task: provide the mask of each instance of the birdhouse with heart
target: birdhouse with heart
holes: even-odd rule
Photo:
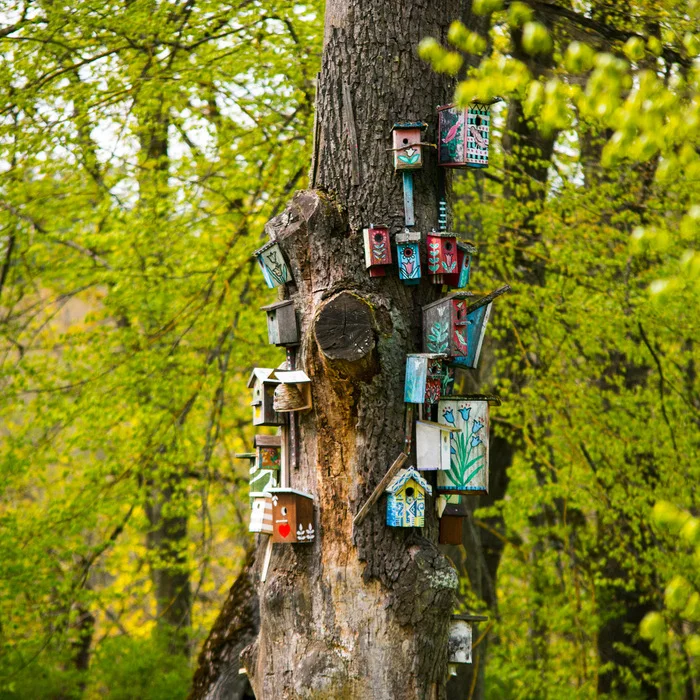
[[[272,543],[310,543],[315,539],[313,496],[309,494],[289,488],[272,488],[270,492],[272,503],[273,526]]]
[[[427,128],[427,124],[423,122],[398,122],[392,127],[393,145],[393,162],[395,170],[415,170],[423,167],[422,135],[422,131]]]
[[[434,284],[441,284],[445,283],[445,276],[450,275],[459,274],[458,265],[458,255],[457,240],[455,234],[446,232],[436,232],[434,231],[426,235],[427,259],[427,266],[428,272]]]
[[[391,246],[388,226],[370,224],[369,228],[363,229],[363,234],[365,250],[365,260],[366,268],[369,269],[371,277],[385,276],[386,272],[386,267],[392,263]]]
[[[254,441],[256,452],[256,458],[250,469],[249,488],[251,492],[258,492],[267,491],[271,488],[278,486],[282,457],[282,436],[256,435]]]
[[[445,167],[461,167],[484,168],[488,166],[488,157],[490,126],[490,106],[482,104],[474,103],[465,108],[458,107],[454,105],[446,105],[438,108],[438,164]]]
[[[267,326],[269,343],[279,346],[293,346],[299,344],[299,331],[294,303],[290,300],[282,301],[262,307],[267,316]]]
[[[444,283],[450,287],[454,288],[463,289],[468,285],[470,277],[472,256],[476,253],[476,248],[472,245],[468,243],[457,241],[457,268],[454,273],[444,276]]]
[[[274,370],[270,368],[255,368],[251,374],[247,385],[253,392],[253,399],[251,403],[253,410],[253,425],[258,426],[272,426],[283,425],[285,422],[284,416],[276,412],[273,406],[275,390],[280,383],[274,376]]]
[[[255,251],[255,255],[268,287],[273,288],[293,281],[292,275],[283,253],[279,245],[276,241],[270,241],[266,245]]]
[[[407,359],[405,375],[405,386],[404,399],[405,403],[428,404],[436,404],[441,395],[446,369],[444,362],[447,356],[443,354],[420,353],[407,355]]]
[[[448,665],[468,664],[472,664],[472,647],[473,627],[479,622],[486,622],[488,618],[481,615],[459,614],[461,615],[452,615],[448,640]],[[456,675],[456,668],[452,673]]]
[[[488,493],[489,479],[489,404],[499,405],[501,400],[496,397],[484,395],[472,395],[468,396],[452,396],[438,401],[438,422],[453,429],[450,436],[450,468],[438,473],[438,491],[442,494],[459,494]]]
[[[251,506],[251,511],[249,527],[249,532],[253,533],[268,534],[273,534],[273,515],[272,502],[270,494],[266,492],[250,492]]]
[[[472,296],[471,292],[455,292],[431,304],[422,307],[423,319],[423,350],[427,353],[447,354],[450,358],[466,357],[468,353],[467,326],[467,309],[468,299]]]
[[[405,232],[396,234],[395,238],[397,251],[397,262],[399,270],[399,278],[407,285],[415,285],[419,284],[421,276],[421,267],[419,246],[421,239],[421,233],[407,230]]]
[[[443,424],[425,420],[416,420],[416,466],[420,471],[446,470],[450,469],[451,461],[451,435],[458,429]]]
[[[275,370],[275,376],[279,383],[275,389],[273,400],[273,408],[278,413],[288,413],[307,410],[312,407],[311,386],[311,380],[305,372],[300,370],[289,371]]]
[[[413,468],[401,469],[384,490],[388,494],[387,507],[387,525],[394,527],[423,527],[425,520],[425,502],[426,494],[432,494],[432,488],[422,476]]]

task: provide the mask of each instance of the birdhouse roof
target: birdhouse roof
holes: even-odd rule
[[[448,354],[432,353],[411,353],[407,354],[407,358],[411,358],[411,357],[429,360],[440,359],[444,359],[448,357]]]
[[[252,453],[237,453],[233,456],[237,459],[245,459],[254,460],[258,457],[257,456],[255,452],[250,452]]]
[[[464,241],[459,241],[458,239],[457,244],[458,249],[462,249],[469,253],[473,255],[477,253],[477,248],[472,243]]]
[[[447,301],[452,300],[460,300],[469,298],[474,296],[473,292],[467,291],[461,291],[459,292],[455,292],[443,297],[432,303],[421,307],[425,310],[437,305],[443,304]],[[467,309],[468,312],[471,307]]]
[[[511,290],[511,286],[507,284],[479,299],[478,299],[470,304],[467,309],[467,314],[491,302],[499,296]]]
[[[267,498],[271,495],[268,491],[264,491],[262,492],[250,492],[249,494],[249,498],[253,499],[258,498]]]
[[[290,305],[294,305],[292,300],[284,300],[278,302],[261,307],[260,306],[261,310],[269,311],[273,310]]]
[[[472,395],[454,395],[441,397],[439,401],[488,401],[492,405],[501,405],[501,401],[500,397],[494,395],[480,394],[474,394]]]
[[[253,255],[257,256],[263,253],[278,243],[274,240],[271,240],[263,246],[255,251]]]
[[[271,377],[274,371],[272,368],[254,368],[249,378],[247,385],[248,388],[252,388],[256,382],[263,382],[267,381],[275,383],[279,383],[277,379]]]
[[[483,615],[469,614],[458,614],[456,615],[452,615],[451,618],[453,620],[462,620],[470,622],[479,622],[488,621],[488,617]]]
[[[395,235],[395,239],[397,243],[419,242],[422,236],[421,232],[415,231],[404,231]]]
[[[417,128],[421,129],[425,129],[429,126],[426,122],[418,121],[407,121],[405,122],[396,122],[392,127],[392,131],[399,129]]]
[[[310,382],[311,380],[305,372],[301,370],[287,371],[275,370],[275,376],[280,383],[287,384],[297,384]]]
[[[254,443],[256,447],[281,447],[281,436],[277,435],[266,435],[260,434],[254,436]]]
[[[413,468],[409,468],[407,469],[401,469],[388,485],[385,490],[386,492],[394,494],[401,490],[406,485],[408,481],[412,480],[429,494],[432,494],[432,488],[428,482],[422,477],[418,471]]]
[[[283,487],[277,487],[268,489],[268,493],[273,494],[292,494],[304,497],[309,499],[313,501],[314,498],[313,495],[300,491],[295,489]]]
[[[443,431],[453,433],[457,433],[461,432],[461,428],[454,427],[444,424],[431,421],[421,420],[417,420],[416,425],[435,430]],[[449,397],[450,399],[453,397]]]

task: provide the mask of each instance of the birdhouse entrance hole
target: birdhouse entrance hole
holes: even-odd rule
[[[407,498],[412,498],[414,495],[414,489],[411,487],[410,487],[406,489],[406,494]]]

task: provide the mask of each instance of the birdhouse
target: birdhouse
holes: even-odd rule
[[[388,485],[385,491],[388,495],[387,508],[387,525],[394,527],[423,527],[425,516],[425,494],[432,494],[432,488],[422,476],[413,468],[401,469]]]
[[[399,269],[399,278],[407,285],[418,285],[421,277],[421,269],[419,245],[421,238],[421,232],[407,231],[395,235],[397,251],[397,261]]]
[[[422,143],[421,132],[427,128],[427,124],[423,122],[398,122],[392,127],[393,143],[393,162],[395,170],[413,170],[422,168],[423,164]]]
[[[251,492],[261,492],[277,486],[282,457],[282,441],[281,436],[261,435],[256,435],[254,441],[256,452],[256,458],[250,469],[249,488]]]
[[[249,532],[254,533],[273,534],[273,516],[272,501],[269,493],[265,492],[250,492],[251,503],[251,511],[249,527]]]
[[[466,357],[468,352],[467,329],[467,299],[472,296],[471,292],[455,292],[431,304],[422,307],[423,317],[423,352],[446,354],[450,357]]]
[[[392,263],[391,246],[388,226],[370,224],[369,228],[363,229],[366,268],[369,269],[371,277],[385,276],[386,272],[385,267]]]
[[[308,543],[314,541],[315,533],[313,523],[314,517],[313,496],[290,488],[272,488],[270,492],[272,502],[273,522],[272,543]]]
[[[253,398],[251,405],[253,408],[253,425],[259,426],[260,425],[270,426],[283,425],[285,421],[284,416],[275,412],[273,405],[274,392],[279,382],[274,376],[274,370],[269,368],[255,368],[251,374],[247,386],[253,389]]]
[[[428,404],[436,404],[441,395],[442,383],[446,368],[443,361],[448,357],[443,354],[426,354],[408,354],[405,374],[405,390],[404,399],[405,403]]]
[[[276,241],[270,241],[266,245],[255,251],[255,256],[261,269],[268,287],[273,288],[294,280],[283,253],[279,245]]]
[[[490,124],[490,106],[474,103],[465,108],[449,105],[438,107],[438,164],[445,167],[462,167],[483,168],[488,166],[488,155]]]
[[[438,422],[454,429],[450,438],[450,468],[438,473],[438,490],[442,493],[488,493],[489,477],[489,403],[500,404],[498,397],[482,395],[454,396],[439,400],[438,405]]]
[[[452,433],[458,431],[450,426],[426,420],[416,420],[416,464],[418,469],[423,471],[430,470],[449,470],[451,463],[450,456],[451,442],[450,437]]]
[[[439,536],[438,540],[439,544],[443,544],[458,545],[462,544],[462,530],[463,520],[468,514],[467,507],[463,496],[451,494],[447,496],[441,495],[437,500],[445,498],[446,502],[439,516]]]
[[[426,240],[428,261],[428,272],[432,277],[432,281],[436,284],[443,284],[445,275],[458,274],[458,257],[457,240],[455,234],[446,232],[433,232],[427,234]]]
[[[486,616],[476,615],[463,614],[452,616],[448,640],[448,664],[472,664],[472,626],[479,622],[488,620]]]
[[[279,382],[274,392],[274,399],[273,404],[274,410],[280,413],[284,413],[308,410],[312,407],[311,388],[311,380],[302,370],[288,371],[276,370],[275,376]]]
[[[299,332],[294,303],[290,300],[279,302],[262,307],[262,310],[266,311],[267,319],[268,339],[270,344],[274,344],[280,346],[291,346],[299,344]]]
[[[470,244],[461,242],[457,242],[457,269],[454,274],[444,275],[444,283],[450,287],[462,289],[469,283],[471,267],[471,258],[476,252],[476,248]]]

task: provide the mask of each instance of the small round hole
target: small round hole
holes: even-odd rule
[[[452,246],[451,242],[446,242],[445,245],[445,250],[449,252],[452,250]]]
[[[374,239],[376,243],[381,243],[383,240],[383,235],[379,233],[377,233],[374,235]]]
[[[482,125],[482,119],[481,117],[477,115],[475,118],[475,123],[477,127]]]
[[[404,138],[403,140],[403,144],[407,144],[409,143],[409,139],[408,138]]]
[[[409,498],[413,497],[414,495],[414,489],[411,487],[410,487],[406,489],[406,497]]]

